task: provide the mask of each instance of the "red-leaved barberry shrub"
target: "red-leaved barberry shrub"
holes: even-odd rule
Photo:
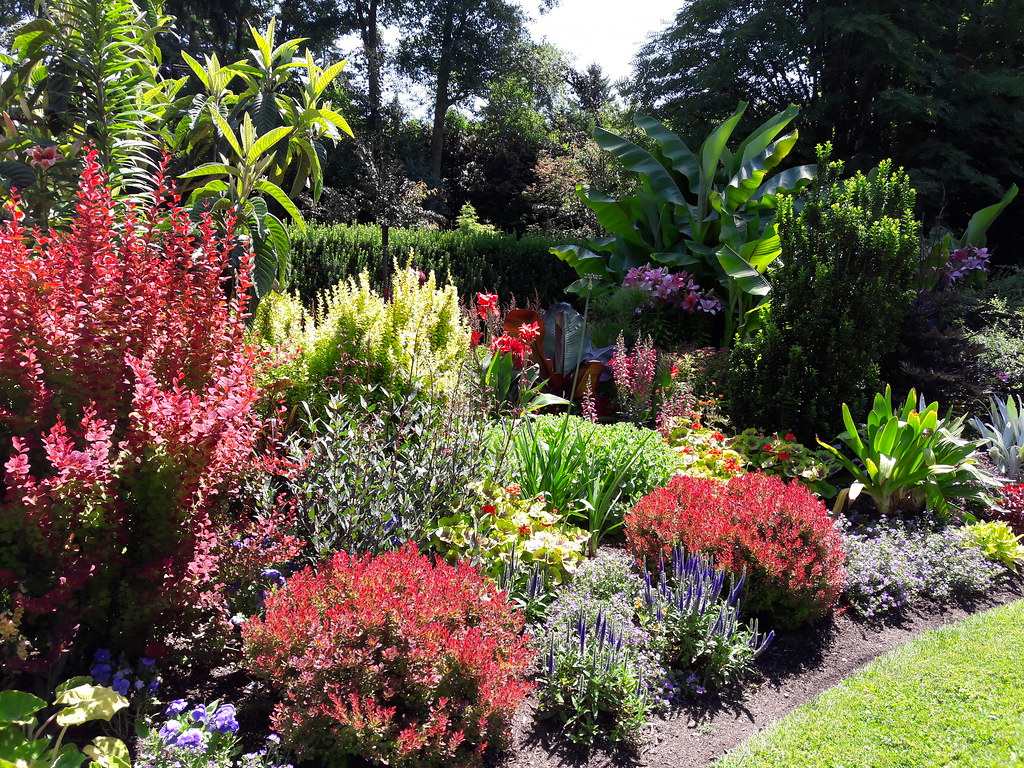
[[[356,755],[397,768],[477,765],[487,744],[501,746],[511,715],[532,686],[523,679],[534,655],[528,638],[521,633],[523,618],[494,586],[467,564],[434,563],[410,545],[400,551],[360,557],[339,552],[315,570],[308,568],[296,574],[267,599],[265,618],[253,618],[242,628],[248,669],[271,682],[282,696],[271,719],[275,730],[285,736],[298,755],[331,764],[343,763],[346,755]]]
[[[1009,484],[1002,487],[999,498],[999,506],[991,511],[994,519],[1005,522],[1009,525],[1015,534],[1024,536],[1024,484]]]
[[[658,488],[640,501],[624,520],[628,547],[633,554],[653,564],[679,544],[712,556],[717,565],[735,572],[745,571],[750,591],[743,605],[753,614],[764,616],[783,629],[817,619],[836,605],[845,578],[842,540],[824,505],[810,491],[795,481],[787,485],[779,478],[756,472],[731,478],[728,482],[678,475],[665,487]]]
[[[198,236],[187,212],[159,178],[150,204],[115,203],[92,152],[85,163],[76,211],[67,231],[27,233],[15,201],[9,208],[10,220],[0,225],[0,460],[4,468],[0,497],[0,600],[25,611],[21,629],[32,642],[34,658],[9,660],[30,669],[47,665],[69,650],[80,629],[125,650],[219,589],[215,541],[228,529],[238,534],[247,522],[220,517],[241,473],[252,470],[253,450],[263,424],[253,407],[260,395],[254,380],[259,353],[246,342],[245,297],[252,255],[242,254],[240,289],[228,300],[223,281],[236,240],[215,234],[209,221],[200,223]]]

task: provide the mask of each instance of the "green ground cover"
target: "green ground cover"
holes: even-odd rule
[[[1017,601],[926,634],[879,659],[837,687],[825,693],[727,755],[716,768],[756,768],[761,767],[866,768],[960,766],[1010,768],[1024,764],[1024,602]]]

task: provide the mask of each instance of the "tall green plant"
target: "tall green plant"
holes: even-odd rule
[[[827,147],[819,155],[821,172],[815,184],[798,200],[784,197],[779,204],[779,227],[784,263],[773,272],[774,290],[761,327],[755,337],[733,349],[726,394],[731,418],[741,426],[794,432],[804,444],[814,441],[816,433],[830,434],[839,429],[838,418],[842,403],[849,403],[854,412],[868,409],[871,393],[881,390],[877,363],[896,346],[900,325],[912,304],[919,257],[919,225],[912,212],[915,196],[906,173],[885,161],[870,173],[842,180],[843,162],[827,162]]]
[[[6,113],[0,150],[8,156],[0,165],[0,182],[9,191],[17,187],[33,219],[45,223],[52,213],[62,214],[71,204],[79,181],[77,153],[86,142],[97,148],[99,163],[116,188],[145,188],[159,157],[160,144],[156,129],[180,82],[160,79],[161,55],[156,36],[169,30],[170,17],[163,15],[160,0],[50,0],[40,5],[40,15],[15,31],[9,53],[0,55],[0,63],[6,71],[0,86],[0,110]]]
[[[275,285],[285,286],[289,263],[290,243],[287,229],[271,208],[275,203],[302,231],[305,221],[292,200],[308,187],[315,202],[322,192],[322,160],[326,155],[325,140],[338,141],[343,133],[353,135],[346,121],[323,96],[346,64],[339,61],[322,70],[308,51],[299,55],[300,38],[276,44],[274,19],[263,32],[250,28],[253,44],[248,59],[223,66],[214,54],[201,64],[186,53],[181,53],[201,88],[198,94],[186,96],[176,101],[167,132],[170,149],[201,165],[181,174],[182,179],[199,181],[185,188],[190,205],[216,213],[237,212],[237,225],[251,240],[256,257],[254,279],[258,296],[264,294]],[[244,87],[238,90],[232,86],[236,78]]]
[[[723,340],[726,345],[747,333],[751,310],[767,297],[771,287],[765,273],[781,252],[774,216],[778,193],[807,184],[814,174],[814,166],[800,166],[769,176],[789,154],[798,137],[797,130],[780,136],[799,111],[793,106],[767,120],[740,143],[734,152],[727,145],[747,105],[742,102],[730,118],[717,127],[695,152],[659,121],[639,114],[634,119],[654,146],[651,151],[600,127],[593,134],[599,145],[642,178],[638,193],[614,200],[596,189],[576,189],[611,237],[590,240],[586,246],[569,245],[551,249],[554,254],[574,267],[581,278],[592,273],[608,283],[621,284],[629,269],[647,264],[687,269],[704,288],[721,286],[727,298],[728,310]]]

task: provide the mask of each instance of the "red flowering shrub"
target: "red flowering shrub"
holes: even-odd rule
[[[735,477],[724,483],[710,479],[676,476],[667,487],[658,488],[641,500],[624,519],[628,548],[651,564],[677,544],[712,555],[717,565],[736,572],[746,569],[749,593],[744,606],[753,613],[770,617],[776,627],[794,626],[820,617],[836,604],[845,578],[841,538],[822,503],[812,493],[795,481],[788,485],[776,477],[756,472]]]
[[[1024,484],[1010,484],[1004,486],[1001,490],[999,507],[992,511],[993,518],[1007,523],[1016,535],[1024,535]]]
[[[31,639],[38,668],[69,648],[79,626],[124,649],[144,641],[156,623],[195,603],[217,583],[216,538],[227,523],[215,516],[251,459],[261,421],[252,408],[258,396],[254,375],[258,353],[245,343],[245,284],[232,300],[226,300],[222,278],[234,240],[215,236],[207,222],[195,238],[188,213],[160,183],[149,207],[114,202],[92,153],[84,169],[75,217],[68,231],[30,237],[15,206],[10,209],[13,219],[0,225],[0,461],[4,468],[0,497],[0,604],[0,610],[23,608],[22,631]],[[248,275],[248,256],[243,256],[242,275]]]
[[[274,730],[286,736],[301,758],[314,756],[329,764],[344,763],[345,755],[356,755],[392,766],[475,766],[487,744],[501,744],[510,716],[531,687],[523,678],[533,656],[528,638],[521,636],[522,618],[499,591],[469,565],[433,564],[412,545],[398,552],[358,557],[340,551],[316,571],[306,568],[267,599],[265,619],[253,618],[242,629],[249,669],[270,681],[283,697],[272,715]]]

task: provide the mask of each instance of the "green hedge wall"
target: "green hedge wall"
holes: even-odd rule
[[[565,289],[577,276],[570,267],[549,253],[549,248],[566,241],[534,236],[517,239],[512,235],[419,229],[391,229],[389,236],[389,253],[403,265],[413,251],[413,264],[425,271],[433,270],[441,281],[453,281],[463,298],[472,299],[477,292],[497,292],[504,303],[514,295],[521,306],[538,298],[541,305],[546,306],[560,299]],[[319,292],[347,277],[367,269],[376,285],[383,285],[386,272],[382,251],[380,227],[372,225],[310,225],[305,232],[292,231],[292,261],[290,289],[298,292],[307,307]]]

